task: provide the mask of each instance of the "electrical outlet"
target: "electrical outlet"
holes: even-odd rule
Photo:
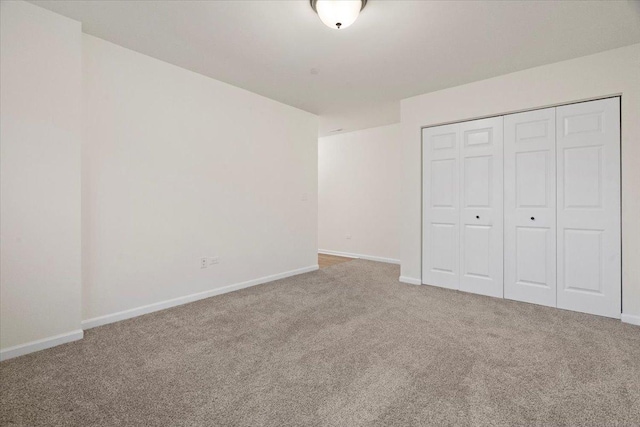
[[[213,257],[212,256],[209,260],[209,265],[219,264],[219,257],[217,256]]]
[[[207,268],[208,265],[207,258],[203,258],[205,257],[201,258],[200,265],[201,269]]]
[[[350,240],[352,236],[349,234],[347,234],[346,237],[346,239]]]

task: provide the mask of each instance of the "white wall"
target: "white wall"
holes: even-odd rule
[[[400,257],[400,198],[401,176],[401,128],[399,123],[370,129],[321,138],[318,139],[319,185],[318,208],[319,248],[323,250],[375,257],[397,262]]]
[[[81,338],[81,242],[80,231],[81,111],[82,48],[80,23],[24,2],[2,1],[0,5],[0,112],[1,127],[0,134],[0,261],[0,358],[12,357],[26,351],[22,346],[28,343],[60,335],[55,343]],[[40,349],[48,344],[40,343]]]
[[[421,276],[421,142],[420,127],[555,105],[570,102],[622,94],[622,210],[623,274],[623,311],[627,321],[640,322],[640,231],[640,168],[637,163],[640,158],[640,44],[535,68],[403,100],[401,104],[403,157],[402,164],[404,171],[403,182],[402,210],[401,275],[406,280],[419,281]]]
[[[263,277],[317,265],[317,116],[308,113],[140,54],[88,35],[83,35],[84,77],[83,226],[83,319],[93,326],[98,318],[131,309]],[[199,259],[218,255],[220,263],[201,270]]]

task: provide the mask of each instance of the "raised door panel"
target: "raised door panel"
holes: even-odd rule
[[[457,232],[455,224],[449,224],[431,223],[431,239],[429,243],[432,252],[431,271],[443,273],[455,276],[457,268],[457,260],[458,254],[456,242],[457,236]]]
[[[458,123],[462,145],[460,149],[461,174],[460,201],[460,264],[462,269],[460,276],[460,290],[497,297],[503,297],[503,226],[502,222],[503,190],[502,177],[503,117]]]
[[[442,159],[440,160],[431,160],[431,166],[430,181],[428,185],[431,187],[431,196],[432,200],[431,207],[436,208],[454,208],[455,200],[455,190],[454,186],[457,173],[457,161],[454,159]]]
[[[422,266],[422,283],[454,289],[458,289],[459,275],[459,170],[460,166],[459,157],[460,146],[459,135],[455,124],[423,129],[423,159],[423,217]]]
[[[557,307],[567,309],[617,318],[621,316],[620,175],[620,124],[619,97],[602,100],[557,107],[557,144],[558,184],[557,204],[558,244],[558,276]]]
[[[602,169],[602,146],[588,146],[586,147],[570,147],[564,149],[564,208],[569,209],[574,209],[593,208],[597,209],[602,208],[602,186],[603,182]]]
[[[553,162],[554,154],[550,149],[544,148],[535,150],[515,152],[515,176],[509,179],[515,179],[515,188],[516,206],[519,208],[549,208],[549,193],[548,195],[549,180],[555,178],[552,174],[550,163]]]
[[[464,239],[463,244],[465,248],[463,252],[463,275],[467,277],[473,277],[488,280],[492,280],[491,262],[492,258],[491,241],[492,226],[488,225],[474,225],[466,224],[463,231]]]
[[[555,148],[555,108],[550,108],[505,116],[504,127],[504,196],[504,288],[505,298],[550,306],[556,306],[556,191]]]
[[[482,155],[480,156],[472,156],[464,158],[464,185],[465,193],[464,206],[470,208],[491,208],[492,198],[492,183],[493,179],[492,166],[493,155]]]
[[[603,256],[602,252],[602,238],[603,230],[585,229],[564,229],[564,255],[563,259],[564,273],[564,289],[572,292],[585,293],[589,293],[600,296],[603,296],[604,285],[602,279]]]
[[[551,248],[555,246],[555,239],[551,239],[551,234],[549,228],[522,226],[516,228],[515,261],[515,284],[537,288],[549,289],[549,271],[553,266],[549,261],[549,253]]]

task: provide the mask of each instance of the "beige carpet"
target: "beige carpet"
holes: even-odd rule
[[[255,426],[307,426],[513,425],[640,426],[640,328],[604,318],[434,288],[400,284],[398,266],[359,260],[87,331],[85,340],[1,363],[0,425]]]

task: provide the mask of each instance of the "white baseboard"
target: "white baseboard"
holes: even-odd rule
[[[227,293],[261,284],[313,271],[318,270],[318,264],[306,267],[259,278],[198,293],[159,302],[118,312],[85,320],[81,324],[83,329],[85,330],[154,312],[211,297]]]
[[[640,316],[636,315],[624,314],[624,312],[621,316],[621,318],[622,322],[640,326]]]
[[[342,252],[322,249],[318,249],[318,253],[322,254],[338,256],[351,258],[358,259],[363,259],[373,261],[395,264],[400,264],[400,260],[396,259],[360,254]]]
[[[78,329],[73,331],[34,341],[5,349],[0,351],[0,361],[2,361],[53,347],[78,340],[82,339],[84,334],[82,329]]]
[[[422,283],[420,279],[413,278],[405,276],[400,276],[399,279],[400,282],[408,284],[417,285],[421,285]]]

